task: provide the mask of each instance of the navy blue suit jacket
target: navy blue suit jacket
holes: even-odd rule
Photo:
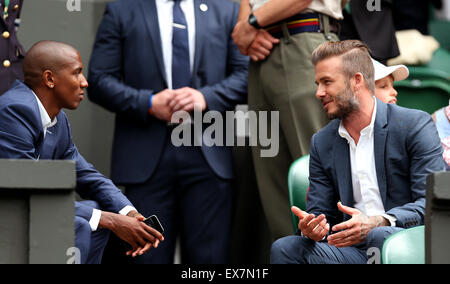
[[[374,128],[374,147],[375,163],[379,188],[382,200],[386,213],[397,218],[396,226],[406,228],[424,224],[426,181],[426,177],[431,173],[444,170],[443,152],[436,128],[429,114],[421,111],[403,108],[392,104],[385,104],[377,99],[377,110]],[[354,207],[349,150],[348,142],[338,134],[340,120],[334,120],[312,137],[310,156],[310,189],[307,196],[307,212],[317,215],[322,213],[326,215],[327,219],[331,226],[349,219],[351,217],[337,210],[337,201],[341,201],[343,205]]]
[[[8,159],[57,160],[72,160],[76,162],[77,192],[82,198],[95,201],[100,205],[101,209],[117,213],[126,206],[131,204],[128,200],[114,184],[92,167],[80,154],[72,141],[70,125],[65,113],[61,110],[57,117],[56,125],[47,129],[47,133],[44,139],[43,125],[36,98],[30,89],[23,83],[16,81],[8,92],[0,97],[0,158]],[[87,220],[91,219],[93,208],[76,202],[76,215]]]
[[[112,160],[112,179],[118,184],[142,183],[149,179],[156,167],[166,139],[167,131],[166,123],[148,115],[148,103],[150,96],[167,88],[163,59],[158,19],[155,0],[120,0],[108,4],[102,21],[99,28],[90,63],[88,80],[89,82],[88,95],[90,99],[116,114],[116,119]],[[191,87],[199,90],[205,97],[208,109],[222,112],[234,109],[235,104],[246,101],[248,65],[248,58],[240,54],[231,37],[232,32],[237,19],[239,5],[228,0],[194,0],[196,33],[195,54]],[[218,176],[225,178],[233,178],[231,147],[210,147],[202,146],[202,150],[209,165]],[[208,11],[200,11],[200,3],[205,3],[208,7]]]

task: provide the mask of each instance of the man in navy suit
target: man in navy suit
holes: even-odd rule
[[[246,99],[248,58],[240,54],[231,37],[232,31],[237,19],[239,6],[229,0],[119,0],[108,4],[99,28],[90,63],[88,80],[90,85],[88,93],[90,99],[116,114],[116,119],[112,160],[112,178],[114,182],[125,186],[127,196],[143,214],[156,213],[164,225],[166,239],[156,252],[135,259],[141,263],[173,263],[176,239],[180,233],[183,262],[192,263],[226,263],[228,259],[232,194],[231,182],[233,177],[231,148],[219,146],[187,146],[175,147],[170,138],[174,126],[169,124],[172,114],[177,111],[192,112],[196,104],[201,111],[217,111],[221,113],[231,110]],[[201,138],[201,133],[196,133],[192,140]]]
[[[75,202],[75,242],[81,253],[81,263],[100,263],[110,230],[131,245],[132,249],[127,252],[128,255],[136,256],[147,252],[152,246],[156,247],[163,238],[161,234],[143,222],[144,217],[137,212],[130,202],[113,183],[98,172],[82,157],[73,143],[68,119],[61,109],[65,108],[73,110],[77,108],[84,97],[84,90],[88,84],[82,73],[83,66],[78,51],[66,44],[48,41],[42,41],[33,46],[24,59],[24,67],[25,83],[18,81],[0,98],[0,158],[43,160],[72,160],[76,162],[77,185],[77,194],[89,201]]]
[[[285,237],[272,244],[271,263],[366,263],[368,258],[366,253],[370,247],[381,249],[386,237],[400,230],[424,224],[426,180],[427,174],[444,170],[442,150],[436,128],[430,116],[424,112],[383,103],[374,97],[374,72],[367,46],[359,41],[329,42],[321,45],[313,53],[313,60],[318,88],[316,94],[329,118],[334,120],[313,136],[310,154],[310,188],[307,195],[307,213],[295,207],[291,208],[300,220],[298,226],[300,235]]]

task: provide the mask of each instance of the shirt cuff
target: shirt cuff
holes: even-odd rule
[[[93,212],[90,220],[89,223],[92,231],[96,231],[98,228],[99,223],[101,218],[101,210],[95,209],[93,209]],[[125,206],[120,212],[119,210],[119,214],[126,216],[128,213],[134,210],[137,211],[133,206]]]
[[[93,209],[93,212],[90,220],[89,223],[92,230],[92,231],[96,231],[98,227],[100,221],[101,215],[101,210],[95,209]]]
[[[382,214],[381,216],[385,218],[390,222],[390,226],[392,227],[396,227],[396,223],[397,219],[394,216],[386,214]]]
[[[154,94],[152,94],[149,99],[148,106],[149,109],[152,109],[153,103]]]
[[[137,211],[133,206],[129,206],[129,205],[123,208],[123,209],[119,211],[119,214],[126,216],[128,213],[134,210]]]

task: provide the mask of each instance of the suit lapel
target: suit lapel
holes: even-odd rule
[[[194,0],[195,25],[195,48],[194,63],[192,75],[193,79],[197,73],[200,63],[204,40],[207,33],[207,29],[208,25],[207,21],[209,13],[209,9],[205,11],[200,10],[200,6],[202,5],[209,8],[207,0]],[[196,80],[192,80],[193,83]],[[198,86],[192,86],[195,87],[200,87]]]
[[[148,31],[153,45],[152,48],[155,57],[158,63],[158,67],[167,85],[167,81],[163,59],[160,31],[158,19],[158,15],[155,1],[153,0],[148,1],[140,0],[141,4],[143,8],[142,10],[144,18],[146,22]]]
[[[374,133],[374,146],[375,164],[377,175],[377,179],[381,197],[384,207],[386,208],[387,185],[386,181],[385,160],[385,151],[387,135],[387,106],[383,103],[377,99],[377,112],[375,120]]]
[[[351,175],[351,169],[349,147],[348,142],[344,138],[340,137],[336,129],[336,136],[333,151],[334,168],[336,169],[336,176],[338,184],[338,188],[341,201],[342,204],[348,206],[353,207],[354,203],[353,193],[353,189]]]
[[[39,150],[40,155],[40,159],[55,159],[54,152],[57,146],[57,135],[56,130],[57,132],[57,126],[53,126],[53,127],[47,129],[45,137],[41,143]]]

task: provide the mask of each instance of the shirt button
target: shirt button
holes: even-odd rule
[[[5,39],[8,39],[10,37],[10,33],[7,31],[6,31],[2,33],[2,37]]]
[[[11,62],[9,60],[5,60],[3,63],[3,65],[5,68],[9,68],[11,66]]]

